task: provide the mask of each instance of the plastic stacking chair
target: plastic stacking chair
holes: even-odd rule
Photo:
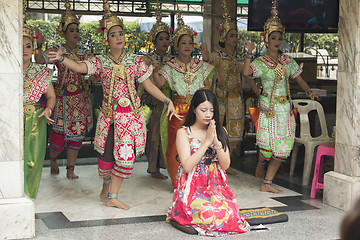
[[[322,170],[323,166],[324,156],[332,156],[335,160],[335,146],[332,144],[322,144],[318,146],[317,151],[315,165],[314,173],[311,190],[310,197],[311,198],[315,198],[317,190],[323,189],[323,181]]]
[[[315,147],[321,144],[330,144],[334,143],[334,139],[330,138],[328,134],[326,123],[325,116],[322,106],[319,102],[312,100],[302,99],[292,100],[294,107],[298,109],[298,113],[300,118],[300,137],[295,137],[295,141],[291,159],[290,172],[289,176],[292,177],[294,172],[297,158],[298,149],[301,144],[303,144],[305,148],[305,153],[303,174],[302,179],[302,185],[308,185],[312,166],[314,151]],[[317,137],[312,137],[311,132],[310,134],[309,112],[313,111],[314,109],[317,114],[320,121],[321,131],[321,135]]]

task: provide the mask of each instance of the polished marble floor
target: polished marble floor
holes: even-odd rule
[[[169,180],[164,181],[152,178],[146,172],[147,164],[145,158],[141,158],[136,164],[132,177],[124,182],[119,193],[119,199],[129,204],[132,208],[128,211],[112,208],[107,208],[98,196],[103,182],[98,178],[96,160],[94,159],[78,160],[79,164],[76,168],[76,173],[81,177],[77,180],[68,180],[65,176],[65,166],[60,167],[60,175],[49,175],[50,167],[44,167],[38,196],[35,201],[36,223],[36,239],[135,239],[205,239],[205,237],[187,235],[175,229],[169,224],[165,222],[165,214],[172,201],[172,188]],[[288,240],[295,239],[339,239],[339,227],[345,212],[323,204],[320,197],[316,199],[309,199],[309,189],[296,183],[296,178],[290,180],[280,173],[278,178],[274,181],[280,189],[285,193],[281,194],[259,192],[261,181],[253,176],[251,167],[245,167],[235,176],[228,176],[229,183],[238,201],[240,209],[259,207],[269,207],[289,215],[289,221],[284,223],[269,224],[265,226],[270,229],[266,231],[253,231],[244,234],[224,237],[224,239],[284,239]]]

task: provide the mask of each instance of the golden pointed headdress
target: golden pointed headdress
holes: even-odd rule
[[[269,43],[269,36],[271,33],[277,31],[282,33],[280,34],[284,34],[285,32],[285,28],[282,24],[278,16],[278,0],[273,0],[272,4],[271,17],[265,22],[264,27],[264,35],[265,35],[264,39],[265,45]]]
[[[37,47],[37,39],[35,30],[29,26],[26,22],[26,15],[25,11],[26,7],[26,0],[23,0],[23,37],[27,37],[30,38],[33,43],[33,53],[36,54],[38,52]]]
[[[108,31],[113,27],[116,26],[120,26],[123,30],[123,20],[118,17],[110,11],[110,6],[107,0],[103,0],[103,5],[104,15],[102,19],[101,21],[100,19],[100,27],[102,31],[103,37],[103,41],[104,45],[108,45],[107,36]]]
[[[177,24],[177,28],[176,28],[172,37],[172,43],[175,45],[177,45],[179,40],[181,36],[186,35],[188,35],[192,37],[193,38],[195,38],[197,33],[189,26],[184,24],[178,5],[177,6],[177,20],[178,20]]]
[[[58,31],[59,29],[59,35],[65,34],[64,33],[69,25],[71,24],[75,24],[79,25],[80,22],[78,17],[70,10],[70,5],[69,0],[66,0],[65,5],[66,10],[65,11],[61,16],[60,23],[59,21],[59,26]]]
[[[162,18],[159,5],[159,1],[157,0],[156,18],[157,21],[156,22],[152,28],[149,33],[150,41],[155,43],[156,37],[160,32],[167,32],[170,36],[170,29],[169,25],[161,21]]]
[[[235,21],[231,19],[226,3],[226,0],[223,0],[224,15],[223,14],[224,18],[223,24],[222,22],[220,25],[219,31],[220,35],[220,41],[223,42],[225,41],[226,36],[229,31],[234,29],[237,30],[237,25]]]

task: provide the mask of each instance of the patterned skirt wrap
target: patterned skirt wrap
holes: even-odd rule
[[[137,116],[135,116],[131,107],[132,106],[122,107],[116,104],[113,109],[115,109],[113,117],[114,121],[114,147],[113,152],[116,163],[113,165],[125,169],[129,169],[128,172],[120,171],[116,171],[115,167],[114,168],[113,175],[123,178],[130,178],[135,161],[136,156],[144,153],[145,149],[146,130],[145,119],[142,112]],[[95,150],[102,154],[103,154],[107,137],[111,122],[111,118],[106,118],[102,112],[100,112],[95,137]]]
[[[175,117],[171,117],[173,118],[169,121],[168,128],[168,142],[166,154],[166,164],[168,171],[170,177],[172,182],[172,185],[175,186],[176,176],[177,171],[180,164],[178,160],[176,158],[177,154],[176,141],[176,136],[178,129],[180,129],[183,124],[184,124],[187,114],[190,105],[186,103],[181,103],[174,100],[173,99],[173,103],[176,110],[176,113],[181,115],[184,119],[180,120]]]
[[[258,122],[257,139],[257,144],[260,148],[273,152],[271,153],[276,157],[288,158],[293,147],[295,135],[295,122],[294,115],[290,111],[290,104],[288,100],[284,103],[280,103],[275,100],[274,113],[275,111],[274,117],[268,118],[262,110],[260,113]],[[260,108],[263,110],[269,110],[269,99],[262,97],[260,101]]]
[[[151,109],[151,114],[148,121],[147,126],[147,136],[146,143],[145,152],[148,162],[148,167],[147,172],[152,173],[156,173],[158,168],[166,168],[165,164],[165,160],[162,147],[160,133],[160,123],[163,110],[164,106],[163,102],[156,99],[150,95],[146,92],[142,95],[143,99],[143,103]]]
[[[242,141],[243,137],[244,129],[244,122],[245,116],[244,118],[243,100],[239,92],[231,92],[223,90],[217,87],[216,92],[219,102],[220,121],[224,124],[224,119],[226,119],[225,125],[228,132],[229,137],[230,149],[233,150],[236,148],[239,141]]]
[[[91,130],[93,126],[92,105],[90,96],[86,97],[83,96],[83,92],[79,89],[74,92],[68,92],[65,87],[62,96],[57,96],[56,100],[56,104],[54,112],[54,118],[55,122],[53,128],[54,131],[59,134],[64,134],[65,140],[83,140],[85,136],[86,132]]]
[[[32,115],[24,114],[24,192],[31,198],[35,199],[37,195],[41,177],[43,166],[46,150],[46,145],[47,141],[46,137],[47,126],[45,117],[37,117],[45,110],[42,108],[36,110]]]
[[[207,166],[203,164],[198,164],[190,174],[183,171],[182,167],[179,167],[177,187],[174,194],[173,204],[168,213],[167,217],[167,221],[171,219],[183,225],[190,225],[196,229],[200,235],[213,236],[223,236],[229,234],[234,234],[247,232],[250,228],[246,220],[240,216],[237,202],[228,184],[226,175],[217,162],[213,162],[211,165]]]

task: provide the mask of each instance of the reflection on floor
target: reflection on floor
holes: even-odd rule
[[[172,201],[172,188],[169,180],[164,181],[152,178],[146,172],[147,164],[143,158],[136,163],[132,178],[124,182],[119,193],[119,199],[130,205],[131,209],[126,211],[107,207],[98,197],[102,184],[97,174],[97,168],[96,164],[81,165],[77,166],[75,171],[81,178],[77,180],[67,180],[65,167],[60,167],[60,175],[50,175],[48,166],[44,168],[38,196],[35,201],[36,221],[36,239],[111,239],[115,238],[121,239],[203,239],[197,236],[189,236],[178,231],[165,222],[165,214]],[[338,227],[344,214],[344,212],[322,204],[321,199],[309,200],[308,190],[281,178],[277,178],[275,182],[284,194],[265,193],[258,190],[262,180],[240,170],[236,176],[228,176],[229,183],[238,201],[240,209],[259,207],[270,207],[281,212],[286,212],[289,216],[289,222],[267,225],[272,230],[260,233],[254,231],[238,236],[230,236],[225,239],[268,239],[338,239]],[[166,169],[161,171],[166,174]],[[247,167],[248,171],[253,170]]]

